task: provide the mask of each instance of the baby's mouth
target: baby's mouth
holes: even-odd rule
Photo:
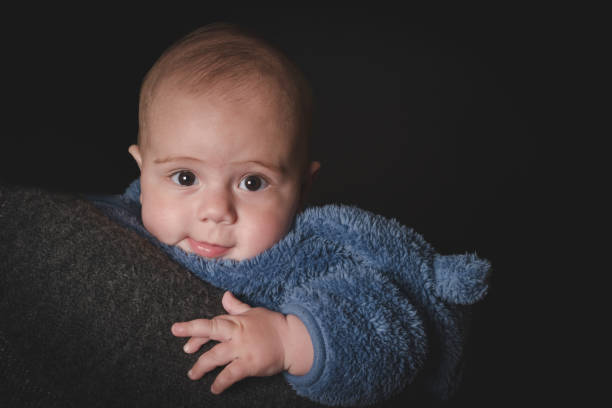
[[[191,249],[193,253],[195,253],[200,256],[208,258],[217,258],[222,256],[228,252],[232,248],[230,247],[222,246],[205,242],[196,241],[189,237],[188,236],[187,240]]]

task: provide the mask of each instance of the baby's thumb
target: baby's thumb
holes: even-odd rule
[[[251,309],[251,307],[237,299],[230,291],[226,291],[222,299],[222,304],[225,310],[231,315],[235,315],[243,313]]]

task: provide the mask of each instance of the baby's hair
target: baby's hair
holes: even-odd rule
[[[227,23],[214,23],[199,28],[180,39],[164,51],[145,77],[142,84],[139,103],[139,129],[138,142],[142,144],[142,132],[146,124],[146,113],[155,97],[160,85],[166,81],[173,80],[172,85],[184,91],[197,94],[203,94],[212,90],[222,95],[231,91],[246,89],[262,84],[272,90],[281,100],[279,106],[288,113],[287,117],[301,134],[301,139],[307,139],[310,132],[312,109],[312,97],[310,87],[299,69],[280,51],[256,35],[239,26]]]

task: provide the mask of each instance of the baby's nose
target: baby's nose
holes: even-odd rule
[[[217,223],[233,224],[237,219],[235,207],[234,205],[232,192],[225,188],[208,188],[203,190],[198,204],[197,216],[200,221],[211,221]]]

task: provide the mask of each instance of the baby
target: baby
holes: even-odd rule
[[[139,231],[199,277],[228,291],[221,300],[228,315],[173,324],[172,334],[189,338],[183,349],[192,354],[211,339],[219,342],[199,358],[187,375],[195,380],[217,367],[225,366],[212,385],[212,393],[220,393],[244,377],[282,373],[299,394],[322,403],[348,405],[375,403],[398,392],[415,380],[422,388],[446,399],[453,394],[459,381],[468,306],[486,295],[489,263],[472,255],[440,256],[415,232],[396,222],[353,207],[333,205],[302,210],[303,200],[320,166],[308,154],[311,108],[310,89],[299,71],[285,56],[262,40],[230,25],[216,23],[197,30],[171,46],[154,65],[143,82],[140,100],[138,144],[128,147],[142,174],[121,196],[98,201],[98,205],[114,219]]]
[[[146,229],[160,241],[206,258],[246,260],[271,247],[289,231],[319,164],[308,159],[308,137],[310,118],[310,94],[306,82],[284,56],[262,42],[227,25],[210,25],[191,34],[165,53],[147,75],[141,90],[138,144],[128,148],[140,168],[142,220]],[[313,348],[305,325],[297,317],[261,309],[251,309],[227,292],[222,303],[230,315],[208,320],[203,319],[173,325],[172,331],[176,336],[191,337],[184,349],[191,354],[210,339],[223,342],[201,357],[189,373],[190,378],[198,379],[215,367],[228,364],[212,384],[212,393],[219,393],[245,376],[272,375],[284,370],[295,375],[302,375],[309,371],[313,360]]]

